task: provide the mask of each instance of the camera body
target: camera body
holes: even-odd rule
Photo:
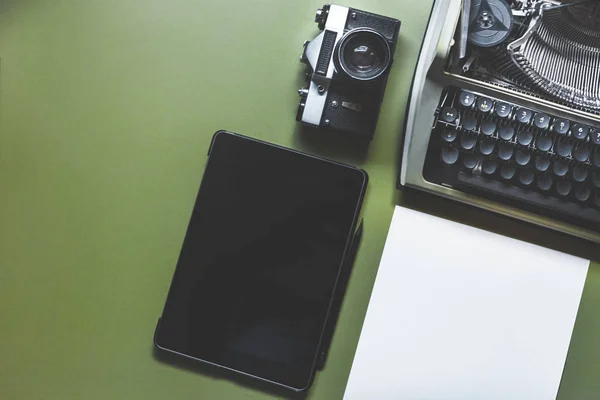
[[[333,4],[325,4],[316,14],[315,21],[322,32],[314,40],[305,42],[301,61],[308,65],[305,87],[299,89],[300,101],[296,119],[308,125],[319,127],[325,127],[354,134],[368,140],[373,138],[401,24],[399,20]]]

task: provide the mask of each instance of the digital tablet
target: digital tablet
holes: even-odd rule
[[[229,132],[219,131],[214,135],[208,160],[163,312],[155,333],[155,345],[160,349],[299,391],[307,389],[313,380],[336,288],[358,218],[367,183],[367,174],[363,170]]]

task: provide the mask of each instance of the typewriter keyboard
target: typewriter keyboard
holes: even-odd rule
[[[503,201],[573,223],[600,229],[600,128],[581,124],[533,109],[460,89],[450,88],[443,95],[431,137],[423,175],[429,181]]]

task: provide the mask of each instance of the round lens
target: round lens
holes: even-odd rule
[[[350,52],[349,57],[348,64],[360,71],[366,71],[370,70],[379,65],[381,61],[381,57],[370,47],[366,44],[362,44],[354,47],[354,49]]]
[[[374,31],[368,30],[356,30],[350,32],[340,40],[337,57],[341,68],[346,74],[352,78],[360,80],[371,80],[380,76],[388,66],[390,61],[390,51],[387,43],[383,37]]]

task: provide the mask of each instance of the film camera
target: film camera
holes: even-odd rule
[[[316,12],[315,21],[322,32],[313,40],[305,42],[301,61],[308,65],[307,84],[298,91],[301,97],[296,119],[306,124],[319,127],[328,127],[332,129],[352,133],[369,140],[373,137],[401,24],[398,20],[338,5],[327,4]]]

